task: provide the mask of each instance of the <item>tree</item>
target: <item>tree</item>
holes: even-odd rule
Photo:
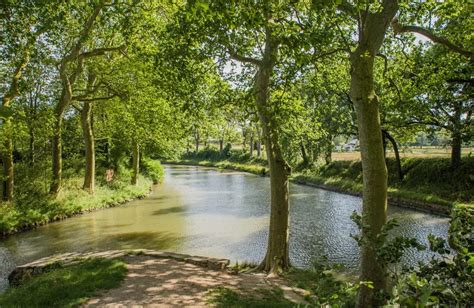
[[[350,96],[356,110],[363,174],[363,208],[362,213],[363,225],[367,226],[366,230],[362,236],[368,239],[369,244],[363,245],[361,253],[361,281],[372,281],[373,287],[362,285],[359,293],[358,306],[363,307],[375,306],[381,303],[376,297],[377,293],[386,289],[387,279],[385,269],[377,258],[377,253],[369,242],[374,242],[386,221],[387,215],[387,172],[384,154],[379,111],[379,100],[374,87],[374,67],[375,59],[383,43],[388,28],[398,9],[398,2],[394,0],[384,0],[379,4],[378,2],[354,5],[344,1],[338,5],[339,9],[347,13],[357,24],[357,42],[355,48],[350,54],[350,72],[351,76],[350,91]]]
[[[237,3],[218,1],[194,1],[189,3],[188,11],[196,14],[187,14],[190,19],[186,21],[186,26],[190,27],[196,17],[213,16],[202,20],[206,27],[212,27],[211,31],[215,31],[220,28],[216,39],[219,43],[211,48],[218,48],[236,61],[254,66],[256,70],[253,88],[255,99],[255,103],[263,133],[270,168],[271,200],[270,228],[266,255],[260,266],[261,269],[276,274],[289,267],[288,234],[289,213],[288,190],[288,179],[291,169],[283,157],[275,111],[270,99],[271,80],[274,73],[274,68],[278,61],[278,54],[282,39],[278,35],[275,19],[278,8],[272,1],[259,5],[253,5],[251,9]],[[251,52],[259,48],[258,43],[262,43],[260,57],[243,55],[242,51],[246,49]],[[246,32],[260,36],[259,41],[255,42],[253,38],[247,37]]]
[[[94,23],[109,0],[101,0],[94,7],[92,11],[87,17],[79,34],[74,38],[75,42],[69,51],[61,58],[59,66],[59,74],[62,85],[62,91],[58,102],[55,108],[56,121],[53,139],[52,171],[53,169],[52,182],[50,188],[50,193],[54,195],[58,193],[61,187],[62,175],[62,152],[61,137],[63,120],[64,114],[71,103],[73,99],[73,88],[76,81],[83,72],[86,59],[103,55],[109,52],[124,50],[124,46],[112,47],[103,47],[97,48],[87,51],[83,51],[93,29]]]
[[[12,104],[15,99],[20,93],[19,85],[24,71],[30,61],[33,50],[38,38],[50,27],[54,15],[49,12],[50,6],[46,3],[41,2],[31,7],[24,0],[17,3],[3,3],[0,7],[0,15],[5,17],[0,20],[0,27],[5,30],[1,36],[3,42],[0,51],[10,69],[7,69],[10,81],[3,91],[1,111],[3,123],[2,128],[3,141],[2,150],[3,174],[4,178],[3,199],[12,203],[14,195],[14,172],[13,147],[12,108]]]
[[[421,46],[412,50],[411,54],[414,60],[411,70],[411,89],[410,105],[414,106],[408,116],[407,125],[423,125],[447,130],[452,136],[451,168],[456,169],[461,165],[461,146],[463,141],[468,140],[472,137],[471,122],[473,104],[472,99],[472,62],[474,58],[472,42],[465,39],[470,36],[473,24],[467,1],[439,3],[428,1],[413,7],[408,6],[405,14],[392,21],[392,28],[396,34],[411,33],[416,33],[427,38],[437,44],[428,48]],[[410,25],[415,22],[421,25]],[[430,16],[436,16],[435,21]]]

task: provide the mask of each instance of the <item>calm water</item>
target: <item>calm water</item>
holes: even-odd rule
[[[166,177],[164,183],[157,186],[148,198],[131,202],[125,206],[98,211],[51,224],[35,230],[15,235],[0,242],[0,283],[5,287],[5,278],[16,264],[21,264],[49,255],[63,252],[136,248],[146,248],[225,258],[235,261],[259,261],[264,257],[269,217],[269,179],[244,173],[189,166],[166,166]],[[358,264],[358,248],[355,242],[349,235],[358,231],[349,217],[354,210],[361,211],[361,198],[291,183],[291,215],[290,252],[293,264],[297,266],[308,266],[312,259],[327,255],[331,261],[344,264],[355,270]],[[443,237],[447,237],[448,219],[429,214],[391,206],[390,217],[398,219],[400,223],[399,234],[414,237],[424,242],[430,233]],[[411,263],[429,257],[426,253],[408,252],[405,262]]]

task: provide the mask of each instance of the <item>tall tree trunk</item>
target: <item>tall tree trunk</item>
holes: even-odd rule
[[[379,112],[379,101],[374,88],[374,64],[375,58],[383,42],[386,31],[398,8],[397,0],[384,0],[380,12],[360,12],[358,46],[350,56],[351,68],[351,74],[350,95],[355,107],[357,118],[363,174],[363,202],[362,219],[364,227],[362,236],[370,242],[361,246],[361,281],[372,281],[373,289],[363,284],[359,290],[358,307],[374,307],[383,304],[376,295],[379,291],[384,291],[387,286],[386,270],[378,261],[373,243],[376,237],[380,232],[387,219],[387,171],[385,161]]]
[[[259,128],[257,130],[257,141],[256,145],[257,157],[260,158],[261,156],[261,132]]]
[[[196,131],[195,134],[195,153],[198,153],[199,151],[199,147],[200,139],[199,132]]]
[[[35,162],[35,152],[36,138],[34,126],[34,122],[36,121],[37,109],[38,106],[37,101],[38,93],[34,98],[30,98],[29,103],[29,120],[28,124],[29,144],[29,162],[30,166],[34,166]]]
[[[254,137],[253,130],[250,135],[250,145],[249,143],[250,148],[249,151],[250,149],[249,154],[250,152],[250,157],[253,157],[254,147]]]
[[[352,67],[351,96],[354,102],[357,115],[363,174],[363,221],[369,228],[371,234],[362,234],[367,237],[371,236],[370,241],[378,234],[386,221],[387,197],[387,173],[382,142],[382,137],[379,119],[378,100],[373,88],[373,58],[365,57],[360,54],[354,53],[352,57]],[[371,307],[377,305],[374,301],[374,291],[385,290],[386,286],[386,275],[385,271],[376,259],[376,252],[371,245],[363,245],[361,260],[361,281],[373,281],[374,289],[362,286],[360,290],[359,299],[359,307]]]
[[[71,96],[63,89],[60,100],[58,104],[55,109],[55,123],[52,144],[52,181],[50,187],[50,194],[54,195],[58,194],[61,188],[62,182],[62,131],[63,119],[66,109],[69,104]]]
[[[36,139],[34,130],[31,126],[29,129],[29,162],[32,167],[35,163],[35,150],[36,152],[35,143],[36,142],[35,139]]]
[[[92,103],[88,101],[83,103],[83,108],[81,112],[81,125],[83,130],[83,134],[85,145],[85,153],[86,157],[85,174],[83,188],[85,190],[91,194],[93,194],[95,189],[95,145],[93,133],[92,120]]]
[[[461,159],[462,143],[461,134],[457,131],[452,133],[452,139],[451,160],[451,167],[453,170],[458,168],[461,164]]]
[[[451,137],[452,137],[451,144],[451,167],[453,170],[458,168],[461,164],[462,139],[460,126],[461,118],[462,113],[460,104],[456,104],[454,110],[454,114],[452,118],[453,126]]]
[[[5,201],[12,202],[14,193],[14,170],[13,151],[12,130],[12,126],[11,119],[8,118],[4,121],[2,129],[4,134],[3,147],[3,152],[2,156],[3,162],[3,169],[4,181],[3,188],[4,186],[3,195],[3,200]]]
[[[257,111],[259,116],[262,128],[267,156],[270,172],[271,196],[271,207],[268,243],[266,255],[260,266],[261,269],[270,273],[270,275],[277,275],[289,268],[290,265],[288,239],[289,241],[289,196],[288,177],[291,172],[291,169],[283,157],[279,142],[279,138],[277,126],[269,100],[270,82],[274,66],[277,60],[277,56],[279,43],[274,40],[269,29],[267,28],[264,55],[258,69],[255,86]]]
[[[111,138],[109,137],[106,138],[105,151],[106,157],[105,157],[107,168],[110,168],[111,164]]]
[[[393,137],[388,131],[384,129],[382,131],[384,139],[388,139],[392,145],[392,147],[394,151],[396,162],[397,172],[399,181],[402,181],[404,177],[404,174],[402,169],[400,156],[398,146],[395,139]]]
[[[137,185],[138,181],[139,169],[140,153],[139,146],[138,142],[134,140],[133,143],[133,149],[132,172],[132,177],[131,184],[133,185]]]
[[[219,149],[221,156],[223,153],[224,146],[224,141],[225,140],[221,139],[219,141]]]
[[[55,109],[55,125],[53,138],[52,165],[52,181],[50,187],[50,194],[57,195],[61,189],[62,181],[62,127],[64,114],[72,99],[73,93],[72,87],[78,76],[82,73],[84,66],[84,58],[80,53],[84,43],[91,32],[94,22],[100,13],[102,9],[109,0],[100,0],[95,6],[93,11],[88,17],[82,28],[79,36],[69,54],[63,57],[60,64],[59,73],[62,85],[62,91],[60,99]],[[76,66],[69,75],[68,69],[69,63],[76,61]]]
[[[306,148],[305,147],[303,141],[300,142],[300,146],[303,162],[304,166],[309,166],[310,163],[309,158],[307,154]]]
[[[328,137],[328,143],[327,143],[325,148],[324,155],[326,165],[330,164],[332,160],[332,148],[333,150],[332,143],[332,137],[330,134]]]

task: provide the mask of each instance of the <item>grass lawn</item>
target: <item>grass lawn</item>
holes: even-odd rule
[[[100,259],[89,259],[76,264],[65,267],[60,267],[39,275],[28,280],[19,286],[10,288],[2,295],[0,295],[0,307],[75,307],[83,303],[89,298],[98,294],[102,291],[118,287],[125,276],[127,271],[124,263],[120,260]]]

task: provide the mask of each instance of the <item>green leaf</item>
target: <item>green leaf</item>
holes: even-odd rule
[[[7,119],[13,116],[14,112],[13,111],[10,107],[2,106],[0,106],[0,118],[5,119]]]

